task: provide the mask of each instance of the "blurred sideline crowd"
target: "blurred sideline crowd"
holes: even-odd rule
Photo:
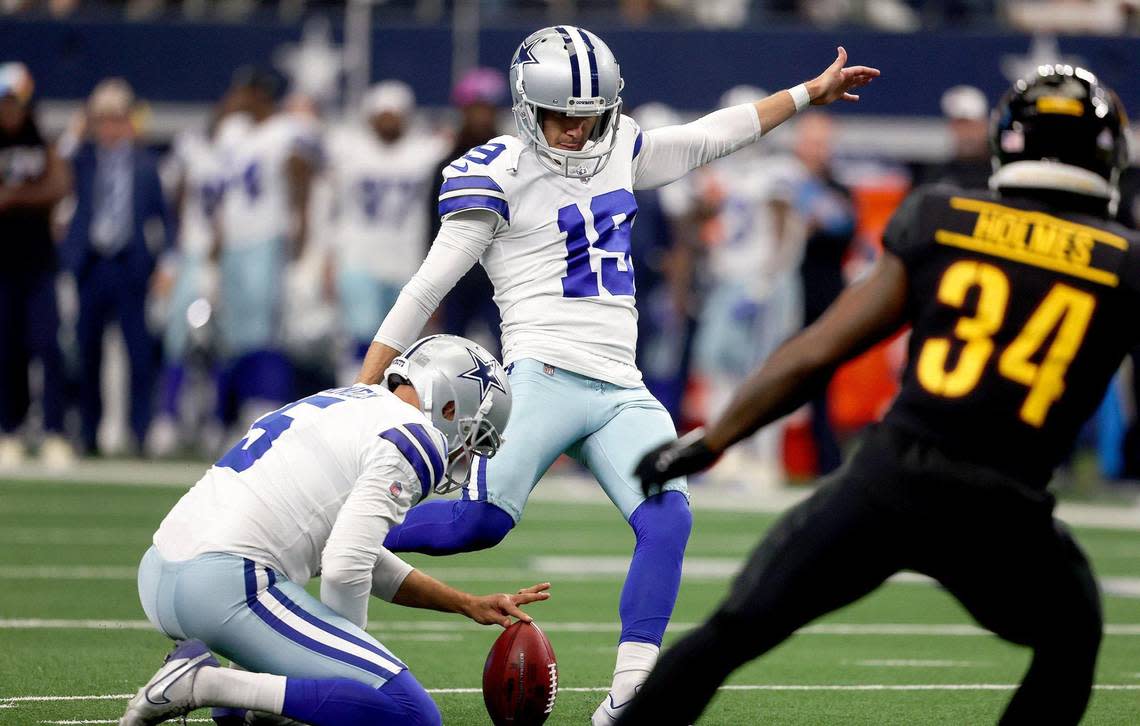
[[[417,110],[410,86],[392,79],[371,88],[354,114],[331,119],[308,98],[287,94],[283,80],[271,70],[241,67],[204,128],[187,128],[163,151],[142,145],[138,104],[127,81],[113,77],[98,84],[69,129],[58,139],[44,139],[36,122],[34,80],[22,63],[5,63],[0,75],[0,468],[18,466],[34,454],[48,467],[67,468],[78,456],[117,453],[152,456],[212,455],[262,413],[322,388],[351,382],[377,327],[423,259],[439,225],[437,201],[443,166],[503,132],[508,95],[504,75],[495,69],[470,69],[451,90],[455,124]],[[660,190],[637,192],[638,214],[632,240],[638,307],[639,363],[648,385],[684,431],[720,411],[743,378],[790,336],[815,319],[877,257],[881,232],[895,206],[914,184],[943,182],[984,187],[990,174],[987,99],[977,88],[948,88],[941,101],[955,151],[945,162],[911,167],[833,155],[836,121],[820,111],[805,113],[768,139]],[[827,394],[732,452],[709,476],[764,485],[836,469],[843,441],[882,412],[893,397],[906,334],[840,369]],[[1136,386],[1126,365],[1085,437],[1107,478],[1140,478]],[[466,334],[498,353],[499,319],[489,282],[477,264],[446,297],[426,332]],[[652,102],[629,112],[644,129],[685,122],[675,110]],[[129,382],[117,389],[103,370],[106,356],[126,357]],[[738,87],[725,91],[722,107],[766,96],[760,88]],[[1136,176],[1126,178],[1120,215],[1134,225]],[[115,431],[104,411],[126,399],[125,430]]]
[[[531,22],[572,22],[584,16],[596,21],[642,27],[658,24],[676,24],[713,28],[738,28],[750,25],[809,24],[817,28],[858,25],[890,32],[910,32],[926,27],[954,27],[988,29],[1004,27],[1029,32],[1124,34],[1140,31],[1140,0],[468,0],[486,20],[497,23],[525,19]],[[296,22],[314,9],[326,14],[345,10],[344,0],[0,0],[0,14],[61,19],[110,18],[132,21],[162,19]],[[461,0],[383,0],[376,3],[377,20],[384,22],[439,23]]]

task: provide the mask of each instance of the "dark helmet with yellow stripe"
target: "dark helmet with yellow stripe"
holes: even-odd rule
[[[1095,75],[1083,68],[1058,64],[1039,66],[1034,74],[1015,83],[992,112],[990,141],[996,170],[1018,161],[1042,161],[1078,167],[1094,173],[1115,187],[1118,174],[1128,164],[1127,118],[1120,100],[1112,90],[1100,84]]]

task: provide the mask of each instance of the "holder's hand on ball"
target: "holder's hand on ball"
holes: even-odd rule
[[[521,589],[514,595],[504,593],[481,596],[473,596],[463,611],[466,616],[479,623],[487,625],[497,624],[507,628],[511,623],[511,617],[527,622],[532,622],[532,618],[522,610],[520,606],[548,599],[550,583],[548,582]]]

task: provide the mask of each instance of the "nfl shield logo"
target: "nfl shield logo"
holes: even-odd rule
[[[402,492],[402,486],[400,482],[392,482],[389,487],[390,494],[394,497],[398,497]]]

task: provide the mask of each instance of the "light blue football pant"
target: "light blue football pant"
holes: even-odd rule
[[[505,431],[503,446],[492,459],[479,459],[473,476],[463,492],[463,498],[486,501],[504,510],[518,523],[533,487],[561,453],[566,453],[587,467],[627,520],[645,499],[638,480],[632,474],[637,463],[648,449],[677,437],[670,415],[644,386],[627,388],[545,365],[530,358],[514,362],[508,374],[513,398],[511,415]],[[685,478],[670,480],[663,489],[688,493]]]
[[[342,270],[338,276],[337,284],[341,315],[346,331],[354,342],[372,340],[385,316],[395,303],[402,288],[401,284],[380,280],[369,274],[355,270]]]
[[[299,586],[268,568],[236,555],[212,552],[181,563],[166,561],[153,546],[144,555],[139,567],[138,582],[140,600],[149,621],[172,639],[200,639],[213,651],[250,671],[306,679],[350,679],[378,688],[407,667],[369,634],[341,616]]]
[[[284,276],[285,240],[274,239],[266,241],[223,248],[220,261],[220,294],[218,318],[221,343],[227,357],[236,358],[245,353],[278,349],[281,344],[281,291],[285,283]]]

